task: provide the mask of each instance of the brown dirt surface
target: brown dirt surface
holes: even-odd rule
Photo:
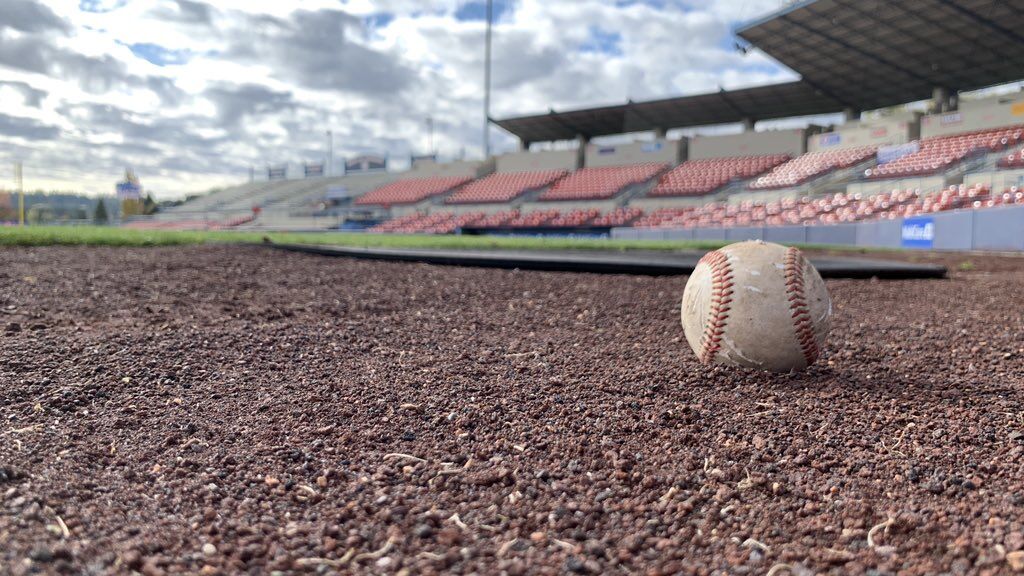
[[[803,374],[775,375],[700,366],[686,345],[677,315],[685,279],[484,270],[344,260],[240,246],[143,249],[59,248],[0,250],[0,573],[193,573],[614,574],[1009,573],[1024,560],[1024,260],[968,255],[936,256],[954,269],[948,281],[828,281],[836,313],[823,360]]]

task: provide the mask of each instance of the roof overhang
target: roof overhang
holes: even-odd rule
[[[815,0],[800,2],[738,29],[737,35],[799,74],[803,81],[842,100],[857,110],[871,110],[931,98],[935,88],[944,88],[951,93],[978,89],[1019,80],[1024,76],[1024,0]]]
[[[674,98],[571,111],[557,112],[497,120],[493,122],[526,142],[537,142],[574,139],[580,136],[587,138],[625,133],[722,124],[841,112],[846,106],[843,102],[803,82],[793,82]]]
[[[952,93],[988,87],[1024,79],[1024,0],[804,0],[738,29],[737,35],[802,76],[798,81],[766,86],[645,102],[495,120],[496,124],[527,142],[548,141],[656,130],[833,113],[849,109],[857,111],[872,110],[931,98],[936,87]]]

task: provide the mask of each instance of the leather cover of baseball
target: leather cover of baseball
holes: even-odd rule
[[[702,363],[723,365],[782,372],[801,370],[814,363],[821,351],[829,329],[832,310],[830,297],[819,273],[797,248],[759,241],[749,241],[733,244],[707,253],[700,261],[686,284],[681,304],[681,319],[687,341]]]

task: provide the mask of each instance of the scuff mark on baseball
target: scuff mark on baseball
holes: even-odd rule
[[[701,260],[690,277],[684,290],[681,307],[681,321],[687,341],[700,360],[705,363],[782,372],[801,370],[814,363],[821,354],[830,325],[832,306],[828,292],[818,272],[799,249],[761,241],[750,241],[733,244],[708,253]]]

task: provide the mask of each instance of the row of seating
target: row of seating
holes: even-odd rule
[[[800,185],[809,180],[837,170],[848,168],[867,161],[876,154],[877,148],[873,146],[866,146],[847,149],[818,151],[805,154],[774,167],[771,171],[755,180],[748,187],[754,190],[781,189]]]
[[[517,210],[504,211],[491,214],[476,212],[460,214],[441,212],[428,215],[417,213],[389,220],[367,229],[369,232],[384,233],[450,233],[459,228],[471,227],[486,228],[562,228],[592,226],[608,227],[627,226],[642,216],[644,211],[636,208],[622,207],[603,214],[597,209],[580,209],[563,212],[553,209],[523,214]]]
[[[761,155],[752,156],[688,160],[663,175],[656,186],[650,191],[649,196],[658,197],[683,196],[697,196],[711,193],[734,181],[750,179],[771,169],[789,160],[789,155]]]
[[[896,190],[869,196],[842,193],[816,198],[789,199],[765,203],[748,202],[731,205],[719,202],[697,207],[660,209],[638,220],[633,226],[676,228],[702,227],[769,226],[842,223],[876,219],[892,219],[964,208],[983,208],[1009,203],[1024,203],[1024,195],[1014,188],[996,197],[991,196],[988,187],[984,185],[965,186],[960,184],[935,193],[923,193],[919,190]]]
[[[360,197],[354,203],[358,205],[373,205],[388,206],[417,203],[429,198],[445,194],[469,182],[472,178],[465,176],[437,176],[431,177],[401,180],[390,183],[375,189]]]
[[[998,167],[1008,169],[1013,169],[1024,168],[1024,148],[1008,155],[999,160]]]
[[[586,168],[578,170],[561,179],[539,196],[538,200],[545,201],[576,200],[599,200],[612,198],[628,186],[647,182],[669,167],[665,163],[644,163],[635,165],[625,166]]]
[[[1001,194],[991,195],[988,185],[972,185],[953,185],[939,192],[923,193],[918,189],[896,190],[868,196],[841,193],[815,198],[787,199],[764,203],[746,202],[735,204],[716,202],[697,207],[663,208],[646,215],[640,209],[628,207],[619,208],[601,216],[597,209],[580,209],[562,213],[556,210],[543,210],[524,215],[514,210],[487,215],[478,212],[463,214],[443,213],[411,215],[389,221],[372,228],[370,232],[415,233],[450,233],[462,227],[495,228],[552,228],[593,226],[675,228],[797,225],[845,223],[876,219],[893,219],[967,208],[978,209],[1010,204],[1024,204],[1024,191],[1014,186]]]
[[[976,153],[996,152],[1021,143],[1024,133],[1022,127],[1011,127],[993,130],[985,130],[949,136],[927,138],[920,141],[918,151],[907,155],[865,171],[865,177],[873,179],[896,178],[928,175],[943,171]]]
[[[465,186],[446,199],[446,203],[451,204],[482,203],[501,203],[508,202],[527,192],[547,187],[568,173],[564,170],[548,170],[546,171],[506,173],[495,173],[473,182]]]

